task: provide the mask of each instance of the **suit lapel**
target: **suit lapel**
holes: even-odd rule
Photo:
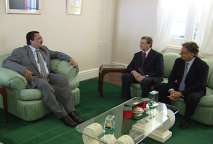
[[[151,60],[153,53],[153,51],[152,48],[146,57],[144,63],[147,61],[149,61],[150,58]]]
[[[42,49],[40,49],[40,52],[43,57],[45,62],[47,62],[47,58],[44,50]]]
[[[49,67],[49,62],[48,55],[46,49],[42,48],[40,50],[41,55],[43,56],[44,60],[46,62],[48,69]]]
[[[153,52],[152,51],[154,50],[151,49],[147,56],[144,58],[143,59],[142,53],[141,51],[140,57],[140,61],[139,59],[140,65],[139,70],[142,75],[144,75],[144,69],[145,65],[149,60],[152,56]]]
[[[28,56],[32,64],[39,73],[38,69],[34,56],[32,51],[30,47],[26,46],[28,47],[26,47]]]

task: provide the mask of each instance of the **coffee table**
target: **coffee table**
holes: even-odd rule
[[[114,107],[107,111],[97,116],[78,125],[76,128],[77,131],[82,134],[82,139],[83,137],[84,144],[99,144],[120,143],[124,143],[128,141],[128,144],[138,144],[142,142],[145,138],[149,137],[153,138],[157,140],[158,134],[157,129],[161,128],[168,120],[168,111],[167,106],[163,103],[156,103],[155,107],[149,110],[145,109],[142,115],[139,117],[132,118],[132,114],[136,113],[129,113],[131,108],[135,106],[136,104],[140,104],[148,101],[151,99],[143,98],[139,98],[135,97],[115,107]],[[110,131],[108,130],[107,123],[109,116],[113,117],[110,124],[112,126]],[[167,129],[163,129],[168,133],[167,139],[172,136],[170,132],[169,134]]]

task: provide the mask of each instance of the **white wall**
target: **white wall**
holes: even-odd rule
[[[14,48],[25,45],[25,36],[28,31],[35,30],[39,30],[44,39],[44,43],[51,49],[61,51],[67,53],[73,57],[78,61],[80,67],[81,73],[80,72],[81,79],[86,79],[88,74],[95,76],[97,73],[97,69],[101,63],[111,63],[112,43],[112,37],[114,24],[114,20],[115,0],[83,0],[83,10],[81,16],[66,15],[65,11],[65,7],[66,0],[41,0],[42,10],[41,15],[37,15],[5,14],[5,0],[0,0],[0,53],[11,52]]]
[[[80,68],[80,79],[85,79],[97,76],[98,68],[100,64],[114,62],[123,63],[128,64],[135,52],[139,51],[139,41],[141,36],[145,35],[154,36],[155,32],[157,0],[83,0],[83,10],[81,16],[66,15],[65,10],[65,4],[66,0],[41,0],[42,4],[42,15],[27,15],[5,14],[5,0],[0,0],[0,53],[10,52],[10,51],[19,46],[23,46],[25,43],[25,34],[31,30],[39,30],[43,36],[46,45],[51,49],[65,52],[71,55],[78,61]]]
[[[146,35],[154,37],[154,36],[156,29],[156,16],[157,0],[118,0],[118,5],[116,19],[114,38],[113,45],[113,50],[112,61],[116,63],[121,63],[128,64],[132,58],[134,53],[138,51],[139,51],[139,43],[141,36]]]

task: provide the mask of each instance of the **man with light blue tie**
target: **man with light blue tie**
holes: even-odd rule
[[[83,121],[78,115],[75,110],[74,103],[74,99],[70,92],[70,89],[68,80],[65,76],[58,74],[52,72],[50,64],[50,60],[56,58],[62,60],[69,61],[70,65],[77,66],[77,64],[74,59],[67,55],[63,53],[55,51],[50,50],[46,47],[42,45],[43,41],[42,37],[38,31],[32,31],[28,32],[26,36],[27,46],[22,47],[15,49],[12,53],[3,63],[3,67],[11,69],[21,74],[27,79],[29,88],[35,88],[41,90],[43,97],[43,101],[44,105],[48,108],[60,119],[67,125],[73,127],[82,122]]]
[[[188,128],[190,119],[194,112],[197,106],[200,101],[200,98],[206,94],[206,89],[207,81],[209,66],[202,60],[198,57],[198,53],[199,51],[198,46],[196,43],[192,42],[187,42],[183,44],[182,43],[182,47],[180,55],[181,55],[181,58],[177,58],[174,65],[169,77],[168,82],[167,84],[163,84],[158,88],[160,101],[167,103],[171,103],[171,101],[175,101],[181,98],[183,98],[185,103],[185,113],[180,125],[183,128]]]

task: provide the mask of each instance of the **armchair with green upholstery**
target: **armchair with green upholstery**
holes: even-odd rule
[[[16,72],[2,67],[2,64],[3,60],[10,54],[3,54],[5,55],[0,55],[0,85],[5,87],[7,88],[8,102],[8,111],[12,114],[26,121],[32,121],[41,118],[49,112],[45,106],[43,105],[41,92],[37,89],[28,89],[26,88],[27,82],[26,80],[23,76]],[[69,80],[70,86],[70,90],[75,100],[75,105],[79,104],[80,102],[80,98],[79,81],[77,75],[80,69],[71,67],[67,62],[56,59],[51,61],[51,66],[52,70],[56,73],[59,73],[65,75]],[[2,100],[0,96],[0,106],[2,109]]]
[[[194,115],[192,117],[193,120],[209,125],[213,125],[213,60],[204,58],[203,60],[209,65],[209,71],[207,87],[207,91],[206,96],[202,97],[199,104],[195,111]],[[168,77],[171,71],[174,64],[174,62],[179,56],[179,54],[175,53],[163,53],[164,57],[164,78],[163,82],[167,82],[168,81]],[[131,96],[134,97],[141,96],[141,91],[142,91],[139,84],[132,84],[131,89]],[[184,115],[185,105],[183,98],[178,101],[177,102],[173,102],[173,106],[174,105],[180,110],[180,114]]]

